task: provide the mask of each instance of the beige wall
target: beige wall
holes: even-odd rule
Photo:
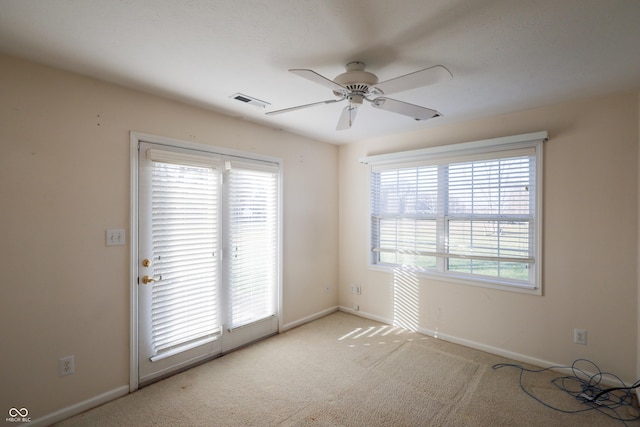
[[[282,158],[284,162],[284,325],[336,306],[337,300],[337,147],[219,115],[215,113],[0,55],[0,414],[14,406],[27,408],[34,419],[129,383],[129,246],[105,247],[106,228],[130,228],[130,171],[129,134],[132,130]],[[76,374],[64,377],[58,376],[58,358],[75,354]],[[332,292],[324,293],[328,284]]]
[[[401,315],[399,308],[422,330],[482,348],[499,351],[533,361],[570,364],[577,358],[588,358],[604,369],[632,382],[636,379],[638,284],[637,278],[638,226],[638,93],[632,93],[567,103],[480,120],[435,128],[415,133],[341,146],[339,157],[340,190],[339,267],[339,302],[347,309],[358,303],[362,314],[391,321]],[[543,297],[468,286],[421,278],[414,288],[403,292],[416,292],[418,303],[415,309],[394,303],[393,278],[389,273],[368,269],[368,167],[359,164],[358,159],[363,156],[547,130],[551,139],[545,144],[544,165]],[[573,328],[585,328],[588,332],[587,346],[573,344]],[[351,283],[362,286],[362,294],[358,296],[350,293]]]
[[[502,350],[542,361],[567,364],[582,356],[632,382],[640,372],[636,356],[638,349],[638,191],[640,100],[637,93],[575,102],[338,147],[254,125],[197,108],[0,55],[0,369],[0,412],[17,405],[29,408],[31,417],[40,417],[127,384],[129,380],[129,247],[105,247],[104,230],[129,227],[129,134],[132,130],[284,158],[284,324],[290,324],[339,304],[350,309],[357,302],[363,314],[394,321],[392,277],[367,268],[368,224],[368,169],[357,162],[361,156],[545,130],[552,138],[545,146],[544,296],[538,297],[421,279],[418,285],[418,306],[414,314],[418,328],[485,348]],[[58,377],[58,358],[72,354],[76,356],[76,375]],[[572,344],[573,327],[588,329],[588,346]],[[351,295],[349,285],[362,285],[362,296]]]

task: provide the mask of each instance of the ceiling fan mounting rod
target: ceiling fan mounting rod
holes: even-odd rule
[[[345,67],[347,71],[364,71],[366,64],[360,61],[353,61],[348,63],[347,63]]]

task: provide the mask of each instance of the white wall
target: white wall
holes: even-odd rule
[[[397,314],[394,310],[393,279],[391,274],[368,269],[368,252],[369,168],[358,163],[362,156],[548,130],[550,139],[545,145],[544,164],[543,297],[461,285],[424,278],[419,279],[414,288],[418,302],[415,310],[406,307],[417,328],[484,348],[512,353],[525,359],[570,365],[577,358],[589,358],[604,370],[614,373],[631,382],[635,381],[638,332],[638,127],[638,93],[632,93],[571,102],[479,120],[434,128],[406,135],[383,137],[371,141],[341,146],[339,157],[340,190],[339,267],[339,301],[342,306],[349,308],[358,303],[362,314],[393,321]],[[573,328],[585,328],[588,332],[587,346],[573,344]],[[350,294],[351,283],[362,286],[361,296]]]
[[[132,130],[282,158],[284,162],[284,302],[283,323],[288,324],[337,305],[337,147],[233,119],[201,109],[0,55],[0,325],[0,413],[6,413],[10,407],[27,407],[33,420],[129,383],[129,246],[105,247],[105,228],[128,228],[130,221],[129,134]],[[58,376],[58,359],[75,354],[76,374],[64,377]],[[333,291],[325,294],[327,284]]]

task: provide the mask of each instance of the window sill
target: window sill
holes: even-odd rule
[[[431,271],[418,270],[408,267],[404,269],[402,267],[379,265],[370,264],[369,269],[374,271],[393,274],[397,270],[401,270],[404,272],[409,272],[415,274],[417,278],[427,280],[434,280],[464,285],[526,294],[538,296],[542,296],[542,291],[541,286],[537,285],[521,284],[512,283],[491,279],[473,278],[461,275],[447,274]]]

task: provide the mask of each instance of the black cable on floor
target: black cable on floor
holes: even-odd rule
[[[570,414],[595,410],[611,418],[625,423],[640,420],[640,412],[633,405],[634,400],[632,390],[640,386],[640,380],[628,387],[619,377],[609,373],[603,373],[596,364],[586,359],[578,359],[570,366],[556,366],[540,369],[529,369],[517,364],[504,363],[494,365],[492,369],[498,369],[506,367],[512,367],[520,370],[519,383],[523,392],[548,408],[561,412]],[[523,381],[524,372],[537,373],[559,369],[570,369],[572,375],[555,377],[551,382],[557,387],[586,406],[576,410],[566,410],[552,405],[538,398],[525,388]],[[601,388],[602,377],[606,376],[620,382],[621,387]],[[586,364],[590,365],[589,369],[581,369],[577,364]],[[634,417],[621,412],[621,407],[627,412],[635,413]],[[591,375],[586,372],[596,372]]]

